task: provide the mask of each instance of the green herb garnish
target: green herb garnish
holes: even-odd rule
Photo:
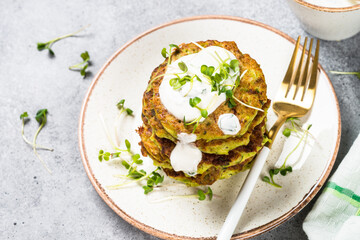
[[[162,49],[161,54],[164,58],[167,58],[168,56],[168,65],[170,65],[171,61],[171,54],[173,49],[176,48],[177,51],[181,50],[180,49],[178,45],[173,44],[169,44],[169,50],[168,50],[165,48]]]
[[[187,68],[186,64],[182,61],[178,63],[178,65],[181,71],[182,69],[183,73],[186,73],[188,70],[188,66]]]
[[[86,26],[73,33],[67,34],[63,36],[59,37],[44,43],[42,42],[38,42],[37,45],[37,49],[40,51],[46,49],[48,50],[50,55],[53,56],[55,55],[54,51],[51,48],[54,43],[58,41],[66,38],[71,37],[82,31],[89,26],[90,25]]]
[[[81,76],[86,77],[86,71],[90,63],[90,57],[88,51],[84,51],[86,52],[81,53],[81,55],[80,55],[83,60],[83,62],[70,66],[69,69],[72,70],[80,71]]]
[[[157,169],[150,174],[147,180],[147,184],[144,186],[143,185],[144,193],[145,194],[147,194],[153,191],[154,187],[157,186],[163,182],[164,178],[164,176],[162,176],[157,172],[155,171],[160,170],[159,166]]]
[[[171,87],[175,90],[177,90],[179,89],[188,82],[192,82],[194,77],[192,77],[189,75],[185,75],[184,77],[180,78],[181,77],[177,74],[174,75],[177,77],[170,79],[169,83]]]
[[[198,199],[201,201],[205,200],[208,195],[208,197],[211,202],[213,195],[213,193],[210,187],[209,186],[206,192],[203,192],[205,191],[199,189],[197,193]]]
[[[37,151],[37,147],[36,142],[38,136],[40,132],[45,125],[47,121],[47,116],[48,110],[46,109],[41,109],[37,111],[35,118],[36,120],[40,125],[34,136],[32,144],[33,150],[35,154],[42,163],[46,170],[50,173],[51,173],[51,171],[47,166],[40,156]],[[28,114],[27,113],[23,113],[20,117],[24,122],[24,118],[28,116]]]
[[[127,108],[124,106],[125,100],[126,99],[121,99],[116,105],[119,110],[120,110],[120,114],[124,112],[125,112],[129,115],[132,115],[133,114],[133,110],[129,109],[131,108]]]
[[[287,174],[292,172],[292,167],[290,166],[286,166],[286,163],[289,158],[295,151],[300,145],[301,143],[304,139],[309,133],[309,129],[310,129],[312,125],[311,124],[305,129],[304,129],[295,121],[299,121],[299,119],[295,117],[291,117],[286,120],[286,122],[290,122],[292,127],[283,129],[283,135],[287,137],[291,136],[292,131],[298,134],[301,134],[301,137],[298,143],[295,147],[286,157],[281,167],[279,168],[270,169],[269,172],[269,176],[271,177],[265,176],[264,176],[262,180],[267,183],[268,183],[273,186],[278,188],[282,188],[283,187],[275,182],[273,177],[279,173],[283,176],[286,176]]]
[[[199,97],[189,98],[189,103],[191,107],[196,108],[200,111],[200,116],[191,122],[190,123],[186,123],[185,120],[185,116],[184,119],[184,125],[188,125],[195,124],[192,132],[194,133],[201,119],[202,118],[206,118],[208,117],[208,113],[207,108],[205,109],[199,107],[198,105],[201,101],[201,99]]]
[[[198,106],[198,105],[201,101],[201,99],[199,97],[189,98],[189,103],[191,107],[196,108],[200,111],[202,117],[205,118],[209,115],[208,114],[207,109],[203,109]]]
[[[22,125],[21,132],[23,140],[33,148],[34,147],[38,149],[42,149],[50,151],[54,151],[52,150],[54,149],[46,147],[39,145],[33,145],[33,142],[30,141],[25,137],[24,132],[24,128],[27,122],[30,120],[27,112],[25,112],[20,115],[20,119],[22,120]]]
[[[360,71],[358,72],[348,72],[334,71],[330,71],[330,73],[335,74],[350,75],[356,75],[360,80]]]
[[[118,158],[120,157],[121,153],[126,152],[131,156],[132,161],[130,162],[123,160],[121,162],[122,166],[124,166],[127,171],[127,175],[118,175],[118,177],[125,178],[125,182],[115,185],[108,187],[114,189],[124,186],[130,183],[139,181],[146,180],[146,185],[143,186],[144,194],[148,194],[149,192],[153,191],[153,188],[163,182],[165,176],[161,176],[157,171],[161,169],[159,167],[148,175],[144,169],[139,170],[136,168],[144,162],[140,158],[140,154],[133,154],[131,150],[131,143],[125,138],[125,143],[126,149],[122,150],[123,149],[116,149],[116,152],[111,153],[109,152],[105,152],[104,150],[100,150],[98,156],[99,161],[102,162],[103,160],[107,161]]]

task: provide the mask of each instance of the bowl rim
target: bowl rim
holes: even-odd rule
[[[96,178],[90,166],[85,148],[84,135],[84,125],[87,108],[90,97],[95,86],[107,68],[117,56],[135,42],[153,32],[169,26],[185,22],[216,19],[234,21],[250,24],[266,29],[275,33],[286,39],[291,43],[295,44],[295,40],[283,32],[275,28],[260,22],[240,17],[221,15],[201,15],[182,18],[170,21],[157,26],[150,29],[137,36],[126,43],[115,52],[105,63],[95,76],[84,98],[80,113],[78,132],[79,147],[81,159],[87,175],[91,183],[96,191],[108,206],[117,214],[127,222],[141,230],[156,237],[164,239],[179,240],[214,240],[214,237],[197,237],[181,236],[159,230],[140,222],[119,208],[107,194]],[[341,136],[341,119],[339,103],[333,86],[323,67],[319,63],[319,68],[325,75],[327,81],[329,82],[331,90],[334,94],[338,116],[338,127],[337,138],[333,154],[327,166],[323,171],[317,181],[297,204],[290,210],[279,217],[267,223],[252,229],[239,233],[233,235],[231,239],[246,239],[254,237],[271,230],[277,227],[294,216],[306,206],[316,195],[327,180],[334,165],[338,153]]]
[[[303,0],[291,0],[289,1],[294,1],[299,4],[312,9],[325,12],[339,13],[340,12],[346,12],[358,10],[360,9],[360,4],[358,4],[348,7],[334,8],[336,7],[325,7],[317,5],[312,4],[307,2]]]

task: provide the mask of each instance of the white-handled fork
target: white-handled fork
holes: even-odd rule
[[[310,57],[312,51],[313,39],[311,39],[306,63],[304,65],[305,51],[308,39],[306,38],[299,63],[297,65],[297,54],[300,43],[300,36],[299,36],[288,68],[279,91],[273,104],[273,110],[278,115],[278,119],[269,131],[268,136],[271,141],[267,143],[258,155],[240,191],[238,196],[233,205],[218,236],[217,240],[229,240],[231,237],[240,219],[261,172],[276,136],[279,130],[288,117],[302,117],[310,110],[313,104],[315,97],[317,81],[319,72],[318,68],[319,50],[319,40],[317,40],[315,55],[311,65]]]

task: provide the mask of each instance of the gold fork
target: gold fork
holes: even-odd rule
[[[232,207],[218,236],[217,240],[226,240],[230,239],[237,225],[254,187],[266,160],[276,136],[279,130],[288,117],[301,117],[308,113],[312,106],[315,98],[316,88],[319,72],[318,66],[319,52],[319,47],[320,43],[317,39],[315,54],[312,64],[311,63],[311,56],[313,41],[311,38],[307,59],[305,65],[304,63],[306,48],[308,39],[306,36],[299,63],[297,65],[297,55],[300,43],[300,36],[299,36],[288,68],[280,88],[273,104],[273,110],[278,116],[277,120],[270,130],[268,134],[271,141],[267,142],[256,158],[254,163],[242,187],[236,200]]]

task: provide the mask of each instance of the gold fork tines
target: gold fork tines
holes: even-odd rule
[[[319,71],[318,66],[320,41],[317,40],[315,55],[312,62],[311,59],[311,55],[313,43],[313,39],[311,39],[307,58],[305,58],[308,38],[305,38],[303,49],[299,61],[297,61],[297,52],[299,51],[300,43],[300,35],[297,40],[293,54],[279,92],[273,104],[273,110],[278,115],[278,119],[269,132],[269,137],[272,141],[266,145],[270,148],[274,139],[282,124],[290,117],[302,117],[311,109],[315,97],[317,80]],[[302,94],[298,94],[299,91]]]

